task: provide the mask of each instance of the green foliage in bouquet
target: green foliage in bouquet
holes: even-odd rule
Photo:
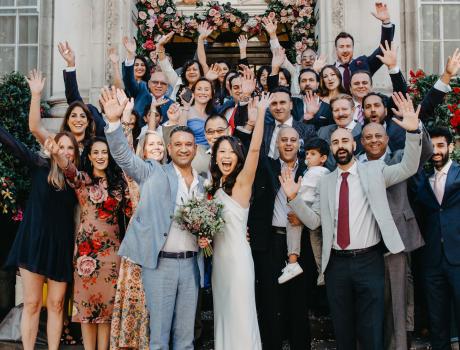
[[[4,128],[18,140],[22,141],[30,150],[37,151],[39,147],[34,138],[29,131],[28,126],[28,117],[30,101],[30,90],[24,76],[19,73],[14,72],[3,76],[0,82],[0,125]],[[0,176],[2,188],[1,187],[0,206],[3,214],[11,215],[11,218],[20,218],[20,208],[23,208],[29,192],[30,186],[30,178],[27,167],[13,156],[4,146],[0,144]],[[42,103],[41,113],[45,114],[47,110],[48,106]]]

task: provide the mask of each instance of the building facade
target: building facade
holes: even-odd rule
[[[85,100],[96,103],[100,88],[110,83],[111,75],[107,51],[109,47],[116,47],[123,58],[121,39],[124,35],[134,36],[136,31],[135,21],[136,15],[135,0],[0,0],[0,74],[14,70],[24,73],[37,66],[47,75],[46,96],[51,105],[53,116],[62,116],[65,109],[64,88],[62,73],[65,63],[58,53],[57,42],[68,41],[76,52],[78,81],[81,94]],[[447,58],[460,43],[460,1],[450,0],[387,0],[393,23],[397,24],[395,39],[399,47],[401,69],[407,74],[410,69],[422,68],[428,72],[439,73]],[[317,0],[315,12],[318,19],[316,31],[320,52],[327,55],[329,62],[334,61],[334,39],[337,33],[343,30],[351,33],[355,38],[355,55],[370,53],[377,47],[380,35],[380,23],[370,14],[373,10],[373,0]],[[251,15],[263,14],[267,3],[263,0],[231,0],[234,6]],[[390,80],[382,68],[375,77],[374,86],[380,90],[388,90]],[[192,14],[195,7],[177,3],[178,10]],[[49,126],[56,126],[59,121],[48,120]]]

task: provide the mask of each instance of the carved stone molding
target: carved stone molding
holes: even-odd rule
[[[343,30],[345,26],[344,17],[344,1],[342,0],[332,0],[332,14],[331,19],[332,29],[331,27],[332,32],[337,33],[338,33]]]

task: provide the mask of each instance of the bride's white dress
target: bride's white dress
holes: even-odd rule
[[[225,221],[224,229],[214,237],[213,254],[212,283],[214,314],[214,328],[215,350],[253,350],[262,349],[261,344],[255,302],[255,285],[254,264],[249,244],[246,237],[248,213],[249,209],[242,207],[220,188],[215,195],[215,199],[224,204],[223,217]]]

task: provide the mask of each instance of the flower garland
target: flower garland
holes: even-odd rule
[[[197,28],[200,23],[205,21],[217,32],[231,31],[236,34],[245,34],[251,37],[261,35],[263,31],[262,18],[276,19],[280,24],[287,26],[289,41],[288,58],[293,59],[307,48],[316,49],[317,45],[314,34],[316,22],[314,15],[315,0],[282,0],[270,1],[265,12],[259,16],[251,17],[247,14],[232,7],[230,3],[223,4],[216,1],[211,1],[204,5],[198,1],[196,6],[197,10],[192,17],[178,13],[174,0],[139,0],[136,5],[138,11],[137,24],[138,29],[137,36],[137,53],[144,56],[150,56],[151,52],[156,50],[155,43],[159,36],[172,31],[181,36],[192,38],[197,37]]]

